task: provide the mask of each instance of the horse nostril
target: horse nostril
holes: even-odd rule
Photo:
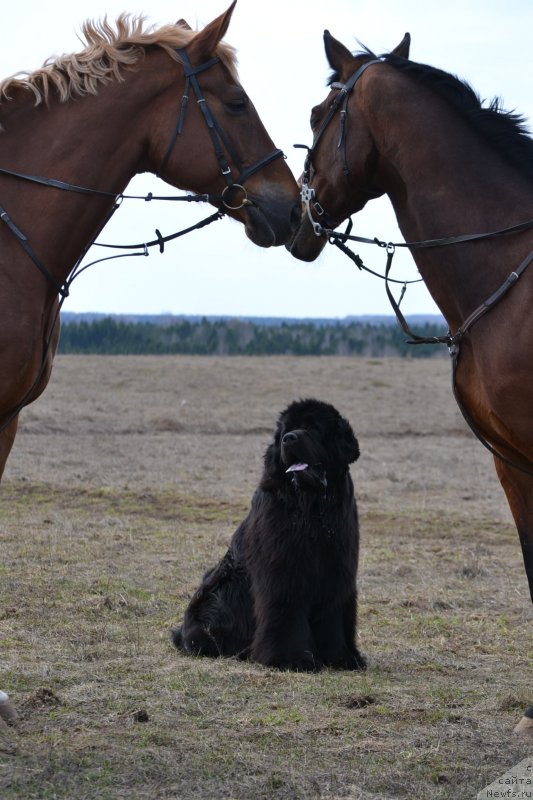
[[[289,432],[284,435],[282,439],[282,443],[284,444],[296,442],[298,438],[297,434],[293,432]]]

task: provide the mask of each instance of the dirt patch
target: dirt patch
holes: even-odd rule
[[[25,412],[0,495],[0,687],[9,693],[20,711],[16,728],[0,728],[0,795],[7,800],[26,798],[263,800],[275,798],[468,798],[531,753],[531,745],[510,734],[524,707],[531,703],[531,610],[517,537],[490,457],[466,429],[451,396],[447,362],[308,358],[64,357],[57,358],[52,383],[42,398]],[[361,513],[360,646],[370,663],[364,676],[327,671],[318,675],[285,674],[232,660],[193,659],[175,652],[168,635],[205,569],[217,561],[246,510],[261,470],[261,459],[279,411],[293,399],[311,396],[331,402],[353,423],[363,454],[352,470]]]

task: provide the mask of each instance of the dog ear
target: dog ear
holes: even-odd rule
[[[280,457],[279,447],[277,445],[275,440],[268,447],[265,453],[264,458],[265,474],[272,479],[278,475],[280,467],[279,465]]]
[[[355,462],[359,457],[360,454],[358,442],[348,421],[341,417],[338,423],[337,440],[337,445],[342,462],[347,464]]]

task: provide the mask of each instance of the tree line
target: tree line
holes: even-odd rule
[[[390,356],[409,357],[438,357],[448,353],[442,345],[425,345],[415,346],[407,344],[405,335],[396,324],[377,324],[355,321],[318,324],[307,321],[278,322],[266,325],[240,319],[180,319],[169,324],[125,321],[112,317],[87,321],[74,321],[63,324],[58,352],[65,354],[175,354],[231,356],[236,355],[264,356],[269,355],[336,355],[376,357]],[[427,323],[412,326],[413,332],[421,336],[442,336],[442,327],[435,323]]]

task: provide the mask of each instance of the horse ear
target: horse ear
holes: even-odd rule
[[[324,30],[324,41],[326,56],[331,67],[335,71],[340,73],[347,59],[353,60],[353,57],[351,53],[342,43],[337,40],[330,34],[329,30]]]
[[[176,26],[182,28],[186,30],[192,30],[191,26],[188,24],[186,20],[182,18],[176,22]]]
[[[409,59],[409,52],[411,39],[410,34],[406,32],[402,40],[397,47],[392,50],[391,54],[398,56],[405,59]]]
[[[234,0],[226,12],[225,12],[210,23],[192,39],[188,49],[188,53],[199,58],[205,58],[213,55],[219,42],[223,38],[227,31],[237,0]]]

